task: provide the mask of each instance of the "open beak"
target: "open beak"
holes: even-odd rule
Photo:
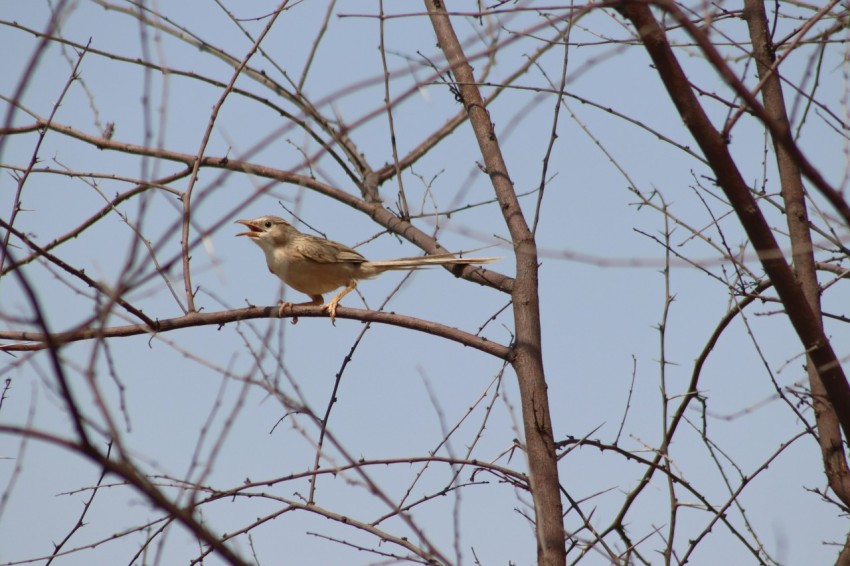
[[[237,234],[235,236],[247,236],[253,239],[259,238],[262,232],[261,227],[249,220],[237,220],[236,223],[241,224],[247,227],[248,231]]]

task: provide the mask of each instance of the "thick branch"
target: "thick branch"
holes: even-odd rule
[[[669,0],[657,0],[658,5],[669,12],[688,32],[720,75],[743,101],[747,109],[760,119],[770,132],[774,142],[782,146],[796,163],[800,170],[831,204],[849,226],[850,224],[850,206],[844,198],[842,193],[830,185],[815,166],[806,158],[796,143],[787,122],[777,121],[772,113],[760,104],[754,93],[749,90],[743,82],[739,80],[705,32],[674,4]],[[808,19],[798,32],[800,36],[819,19],[825,16],[839,0],[833,0],[818,11],[813,17]]]
[[[538,288],[538,259],[535,239],[524,217],[503,157],[493,123],[477,85],[476,78],[453,28],[444,3],[439,0],[424,0],[438,40],[455,78],[455,86],[467,113],[514,246],[517,268],[512,294],[516,336],[512,364],[518,376],[529,466],[531,491],[534,502],[539,565],[560,565],[566,562],[565,540],[557,463],[543,363]]]
[[[796,275],[802,290],[814,314],[822,325],[819,287],[801,172],[794,157],[772,132],[772,137],[782,189]],[[812,399],[823,463],[830,488],[845,505],[850,505],[850,473],[842,440],[839,420],[834,408],[828,399],[828,393],[811,359],[807,359],[807,367],[812,395]],[[780,124],[782,130],[791,131],[779,76],[773,69],[775,56],[764,6],[762,0],[745,0],[744,16],[748,24],[759,75],[764,85],[762,92],[765,110],[776,123]],[[850,544],[845,544],[841,553],[842,559],[846,563],[850,558]]]
[[[810,306],[755,200],[729,152],[724,139],[714,127],[700,105],[661,28],[646,4],[627,3],[618,7],[619,11],[632,22],[651,58],[676,108],[709,162],[719,184],[735,211],[750,240],[757,251],[763,267],[773,283],[793,326],[823,381],[830,401],[838,414],[845,437],[850,439],[850,387],[829,341],[822,330],[819,319]]]

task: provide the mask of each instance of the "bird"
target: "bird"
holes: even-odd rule
[[[247,237],[261,248],[264,253],[269,271],[281,279],[286,285],[310,297],[311,301],[300,303],[282,302],[279,311],[281,317],[286,309],[299,305],[322,306],[323,311],[327,311],[334,325],[336,317],[337,307],[342,298],[356,288],[358,280],[368,279],[390,270],[414,270],[422,267],[456,265],[479,265],[498,261],[500,257],[461,258],[450,253],[385,260],[371,261],[350,247],[334,241],[302,233],[279,216],[269,215],[247,220],[237,220],[236,223],[245,226],[248,230],[235,235]],[[323,295],[340,288],[344,288],[324,305]]]

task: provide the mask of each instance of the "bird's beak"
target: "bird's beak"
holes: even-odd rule
[[[260,227],[256,224],[249,220],[237,220],[236,223],[241,224],[247,227],[248,231],[239,233],[235,236],[247,236],[253,239],[259,238],[262,231]]]

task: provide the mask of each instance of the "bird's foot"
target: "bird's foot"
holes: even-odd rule
[[[299,303],[292,303],[288,301],[280,301],[279,313],[279,317],[283,317],[287,308],[291,309],[295,306],[317,306],[322,305],[323,299],[321,295],[311,296],[311,301]],[[298,317],[293,315],[291,320],[292,324],[297,324],[298,320]],[[334,312],[335,314],[335,307]]]
[[[286,309],[288,308],[291,310],[293,306],[294,306],[292,302],[286,301],[280,301],[279,311],[278,312],[278,316],[282,318],[284,315]],[[291,324],[297,324],[298,320],[298,316],[293,316],[291,319]]]
[[[331,299],[328,303],[322,306],[322,310],[328,312],[333,325],[335,326],[335,322],[337,307],[342,298],[356,288],[357,284],[356,279],[352,279],[349,283],[346,288],[345,288]],[[317,298],[321,300],[321,296]]]
[[[339,301],[339,297],[335,297],[327,303],[322,306],[322,311],[327,311],[330,317],[332,323],[335,327],[336,312]]]

